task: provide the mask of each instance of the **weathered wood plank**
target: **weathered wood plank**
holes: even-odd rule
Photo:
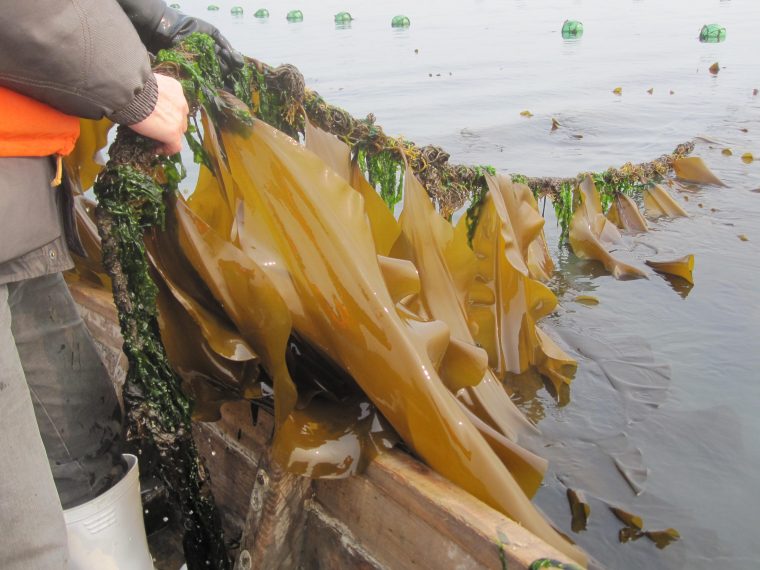
[[[305,501],[312,496],[312,481],[286,472],[283,468],[274,461],[269,452],[262,456],[257,469],[254,487],[250,497],[250,506],[243,533],[241,544],[241,555],[238,559],[237,569],[242,570],[265,570],[277,568],[289,569],[300,567],[306,518]]]
[[[307,501],[307,508],[308,514],[306,526],[306,533],[302,557],[301,570],[382,570],[386,568],[376,560],[357,540],[351,531],[343,522],[332,517],[315,501]]]
[[[316,500],[330,516],[343,522],[352,532],[356,540],[382,564],[392,569],[487,568],[502,568],[499,541],[506,539],[502,548],[509,568],[527,568],[537,558],[566,558],[520,526],[441,477],[420,463],[400,452],[391,452],[379,456],[369,467],[364,475],[347,480],[315,482]]]

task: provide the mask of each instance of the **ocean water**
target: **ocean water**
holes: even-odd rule
[[[180,0],[181,9],[216,24],[238,49],[269,64],[293,63],[303,72],[308,86],[357,117],[373,113],[387,133],[446,148],[455,163],[488,164],[508,173],[562,176],[655,158],[685,141],[697,138],[696,152],[728,186],[692,186],[674,195],[691,217],[650,222],[650,233],[626,238],[625,253],[630,259],[695,254],[695,286],[689,289],[654,274],[647,280],[617,282],[595,263],[581,261],[560,244],[551,204],[545,207],[547,235],[558,270],[551,285],[561,300],[557,312],[544,321],[544,328],[579,360],[579,370],[567,396],[559,403],[536,376],[515,379],[514,398],[542,429],[542,438],[525,443],[552,463],[536,502],[559,528],[608,568],[752,568],[759,565],[760,479],[760,193],[760,159],[746,165],[739,156],[747,151],[760,158],[760,80],[757,35],[760,5],[756,0],[561,0],[387,1],[261,2],[215,0],[219,12],[206,11],[207,1]],[[646,530],[678,529],[682,539],[661,550],[646,538],[621,545],[617,537],[622,524],[608,511],[611,504],[642,516]],[[585,492],[592,508],[587,531],[573,533],[565,492],[567,487]],[[702,45],[697,38],[701,25],[716,22],[728,28],[726,42]],[[563,40],[559,30],[567,18],[583,21],[586,31],[580,40]],[[346,9],[356,18],[347,26],[336,26],[332,15]],[[402,30],[390,28],[395,14],[409,15],[412,27]],[[288,23],[284,17],[291,8],[303,10],[304,22]],[[588,307],[573,300],[580,294],[594,295],[600,304]],[[259,7],[269,8],[270,19],[257,21],[252,14]],[[245,8],[242,18],[229,14],[235,4]],[[716,76],[707,70],[716,61],[722,67]],[[552,117],[562,126],[551,132]]]

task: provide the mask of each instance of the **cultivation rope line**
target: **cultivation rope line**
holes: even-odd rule
[[[476,199],[483,191],[487,191],[484,175],[491,167],[457,165],[449,163],[450,155],[442,148],[432,145],[420,147],[402,138],[388,137],[377,123],[372,113],[364,119],[357,119],[343,109],[329,104],[317,93],[306,88],[302,74],[293,65],[283,65],[275,68],[252,58],[246,58],[246,63],[253,69],[256,76],[252,105],[254,112],[275,126],[292,134],[303,131],[304,114],[316,126],[337,136],[369,160],[383,153],[388,153],[395,158],[400,173],[404,159],[420,180],[444,217],[449,217],[469,200]],[[644,184],[668,174],[674,161],[689,154],[694,148],[693,142],[678,144],[673,152],[651,161],[637,164],[627,163],[619,168],[611,168],[597,175],[609,185],[614,193],[617,186]],[[537,197],[549,196],[554,200],[561,199],[562,186],[576,183],[587,173],[580,173],[574,177],[529,177],[513,174],[514,179],[528,185]],[[270,108],[262,114],[261,99],[274,91],[282,105],[277,113]]]

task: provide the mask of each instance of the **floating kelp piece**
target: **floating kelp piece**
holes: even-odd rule
[[[644,190],[643,197],[644,206],[647,215],[651,217],[661,217],[663,216],[671,218],[680,217],[688,217],[688,213],[683,209],[663,186],[656,184]]]
[[[219,11],[219,6],[217,5],[208,5],[207,10],[210,11]]]
[[[663,549],[670,545],[671,543],[680,539],[680,533],[674,527],[659,531],[645,531],[644,535],[655,543],[658,549]]]
[[[620,86],[616,87],[612,90],[613,94],[618,95],[622,95],[622,87],[618,87]]]
[[[240,6],[233,6],[230,11],[232,16],[243,16],[244,12],[243,8]]]
[[[673,166],[676,176],[682,180],[702,184],[712,184],[720,186],[726,186],[714,173],[712,173],[701,157],[684,157],[674,161]]]
[[[729,148],[724,148],[721,152],[722,155],[727,156],[731,156],[733,155],[733,151]]]
[[[693,253],[677,259],[665,261],[646,260],[645,263],[659,273],[664,273],[682,278],[692,284],[694,283],[693,279],[694,257]]]
[[[638,529],[628,526],[629,527],[624,527],[619,530],[618,537],[619,542],[624,544],[630,541],[636,541],[645,536],[644,532]]]
[[[699,35],[700,42],[711,43],[716,43],[725,41],[726,37],[726,28],[714,23],[705,25],[702,27]]]
[[[711,74],[716,75],[719,73],[720,69],[719,63],[715,62],[708,69]]]
[[[579,295],[574,298],[575,302],[585,305],[590,306],[595,306],[599,304],[599,301],[597,297],[589,295]]]
[[[582,492],[568,488],[566,493],[570,507],[572,518],[571,527],[573,531],[577,533],[586,530],[588,520],[591,510],[589,503]]]
[[[397,15],[392,18],[391,26],[395,28],[409,28],[411,23],[409,17],[402,15]]]
[[[269,18],[269,13],[268,9],[264,8],[260,8],[254,13],[254,17],[257,18],[262,19]]]
[[[300,10],[292,10],[287,13],[286,17],[287,21],[294,22],[299,22],[303,20],[303,12]]]
[[[583,36],[584,30],[583,24],[579,21],[571,20],[565,20],[562,27],[561,32],[563,39],[577,39]]]
[[[353,18],[349,12],[343,11],[335,14],[334,19],[335,23],[342,24],[352,22]]]
[[[641,517],[628,512],[620,508],[610,506],[610,509],[613,513],[618,519],[629,527],[634,529],[643,530],[643,520]]]
[[[754,161],[754,157],[752,153],[749,152],[745,152],[747,153],[742,154],[741,159],[744,163],[749,164],[753,162]]]

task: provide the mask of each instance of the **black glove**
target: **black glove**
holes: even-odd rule
[[[156,53],[158,50],[172,47],[189,35],[196,32],[205,33],[212,37],[216,44],[216,50],[224,76],[241,68],[244,63],[243,57],[231,45],[216,27],[202,20],[187,16],[169,7],[161,0],[117,0],[135,27],[141,39],[150,52]]]

